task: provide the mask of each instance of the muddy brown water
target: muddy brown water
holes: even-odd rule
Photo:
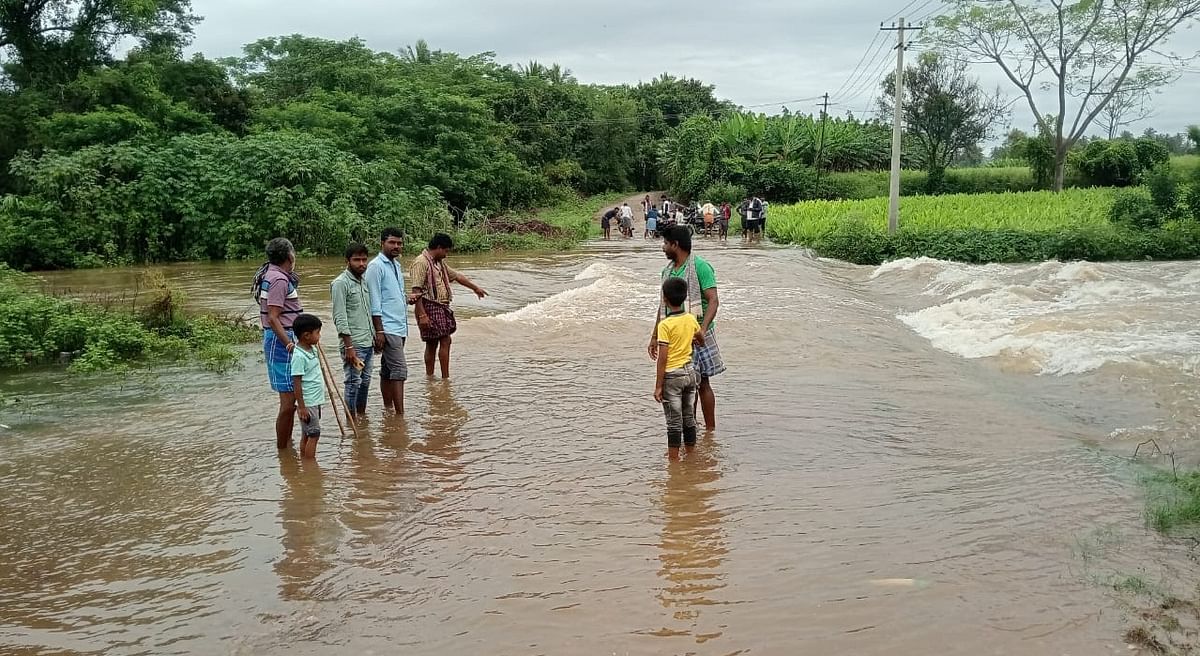
[[[818,260],[799,250],[698,244],[718,270],[722,306],[717,323],[729,372],[716,380],[720,424],[683,463],[666,463],[662,416],[651,399],[652,368],[644,353],[663,256],[641,239],[592,245],[572,253],[455,258],[456,264],[492,292],[483,302],[461,293],[452,382],[409,381],[407,418],[383,418],[375,397],[364,439],[323,437],[315,466],[273,449],[271,395],[258,351],[248,347],[243,370],[221,376],[178,365],[150,372],[75,378],[55,368],[4,376],[0,390],[11,402],[0,417],[0,651],[7,654],[1072,654],[1125,653],[1132,604],[1113,584],[1131,575],[1163,589],[1192,586],[1200,573],[1187,548],[1144,529],[1141,467],[1125,458],[1147,436],[1188,453],[1197,421],[1191,391],[1199,336],[1194,264],[967,266],[917,259],[871,269]],[[199,309],[243,311],[252,264],[191,264],[163,268]],[[132,269],[47,274],[50,288],[118,297],[140,274]],[[328,285],[340,262],[301,261],[305,306],[328,316]]]

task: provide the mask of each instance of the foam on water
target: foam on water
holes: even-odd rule
[[[636,271],[600,261],[592,263],[574,277],[574,281],[592,281],[588,284],[562,291],[513,311],[498,315],[494,318],[502,321],[528,323],[534,325],[551,325],[602,320],[643,320],[652,319],[655,300],[654,287],[638,279]]]
[[[1189,266],[1177,263],[1159,264],[1151,276],[1143,265],[1048,262],[1036,265],[966,265],[923,258],[877,268],[871,280],[886,281],[898,273],[919,270],[924,273],[922,296],[940,299],[935,305],[900,314],[898,318],[937,348],[966,358],[1000,358],[1044,374],[1062,375],[1086,373],[1110,364],[1133,364],[1168,367],[1189,374],[1195,373],[1200,349],[1200,331],[1196,330],[1200,301],[1196,288],[1200,275]]]

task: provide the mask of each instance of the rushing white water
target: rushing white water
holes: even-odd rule
[[[1200,352],[1200,294],[1197,289],[1200,274],[1192,263],[1128,264],[1098,264],[1086,262],[972,266],[923,258],[894,261],[877,268],[870,278],[878,285],[899,277],[922,285],[920,294],[934,303],[899,313],[898,318],[937,348],[967,358],[998,358],[1008,365],[1054,375],[1079,374],[1115,364],[1168,367],[1187,374],[1194,374]]]

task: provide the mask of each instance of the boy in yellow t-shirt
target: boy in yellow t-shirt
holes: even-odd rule
[[[663,405],[667,424],[668,458],[678,459],[681,443],[692,448],[696,441],[695,403],[700,379],[692,364],[693,343],[703,346],[703,335],[696,317],[683,308],[688,296],[688,284],[685,278],[669,277],[662,284],[662,296],[666,314],[657,327],[658,352],[657,357],[657,371],[654,398]]]

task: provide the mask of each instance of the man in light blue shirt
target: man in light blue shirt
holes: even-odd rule
[[[390,227],[382,230],[380,254],[370,262],[364,277],[369,290],[371,315],[374,329],[374,350],[381,354],[380,385],[385,410],[392,409],[399,415],[404,415],[404,384],[407,377],[407,368],[404,347],[408,331],[407,306],[410,302],[405,290],[402,267],[399,260],[404,244],[403,232],[398,228]]]

